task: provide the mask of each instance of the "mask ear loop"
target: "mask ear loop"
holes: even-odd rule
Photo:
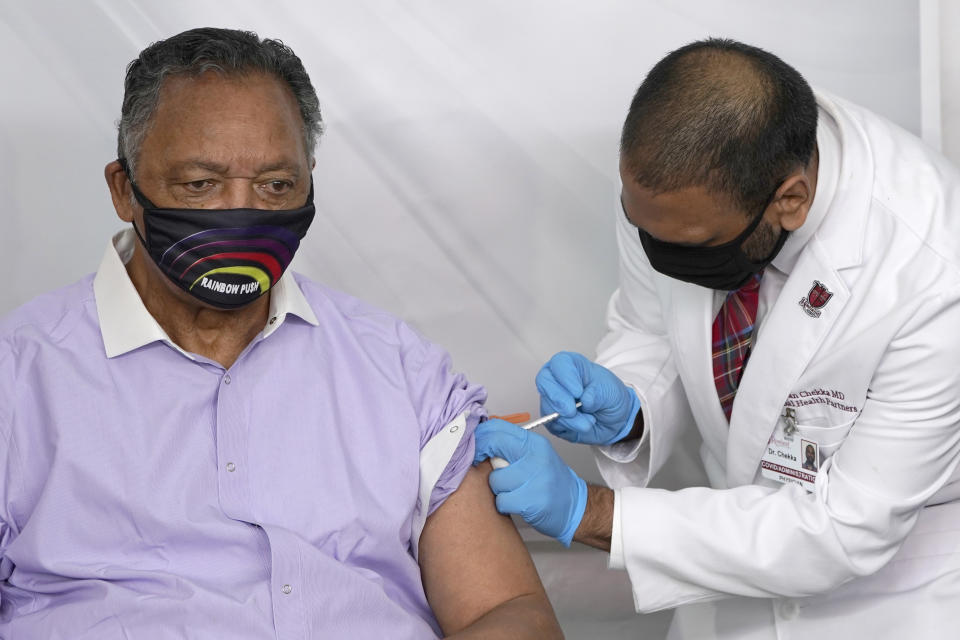
[[[781,179],[770,195],[766,199],[758,214],[737,237],[721,246],[727,246],[736,245],[742,249],[742,245],[753,233],[757,229],[764,218],[767,209],[776,197],[777,192],[783,183]]]
[[[118,162],[123,170],[129,181],[135,198],[137,202],[144,210],[144,217],[147,209],[156,209],[155,205],[141,192],[139,188],[130,175],[129,165],[126,158],[118,158]],[[138,238],[145,248],[149,251],[149,247],[145,239],[136,226],[135,222],[131,222],[132,226]]]
[[[751,260],[743,253],[742,244],[749,238],[759,225],[765,215],[767,208],[773,203],[776,198],[777,192],[784,182],[781,180],[765,202],[758,216],[739,237],[740,251],[741,255],[754,265],[758,262]],[[782,247],[790,233],[782,228],[777,243],[769,256],[759,262],[763,264],[759,271],[761,271],[769,264]]]

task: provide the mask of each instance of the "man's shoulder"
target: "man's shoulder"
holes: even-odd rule
[[[93,288],[93,274],[89,274],[77,282],[40,295],[12,311],[0,319],[0,342],[9,342],[41,338],[59,340],[69,335],[78,324],[92,315],[96,317],[95,299]]]
[[[297,273],[293,277],[321,325],[330,327],[331,323],[336,323],[353,333],[374,334],[381,339],[391,337],[396,340],[405,341],[412,335],[420,337],[404,320],[392,313],[349,294],[317,282]]]
[[[355,320],[375,323],[393,323],[400,322],[399,318],[393,314],[361,299],[313,280],[299,273],[295,273],[294,278],[307,301],[322,322],[322,317],[331,313],[343,315]]]

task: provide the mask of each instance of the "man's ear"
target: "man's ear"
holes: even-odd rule
[[[132,189],[128,176],[117,159],[105,165],[104,176],[110,191],[112,201],[119,218],[125,222],[132,222],[134,218],[134,208],[132,204]]]
[[[778,189],[772,205],[780,227],[787,231],[794,231],[802,226],[805,221],[814,197],[814,187],[806,173],[800,169],[786,178]]]

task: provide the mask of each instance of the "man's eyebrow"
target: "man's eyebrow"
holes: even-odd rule
[[[174,170],[182,170],[199,168],[223,175],[229,173],[229,165],[202,159],[189,159],[173,164]],[[301,171],[299,165],[293,162],[285,161],[280,161],[257,167],[257,174],[279,171],[285,171],[299,175]]]
[[[174,164],[172,168],[175,170],[181,170],[197,168],[204,169],[217,173],[224,174],[228,169],[228,165],[212,162],[207,160],[193,159],[188,159]]]
[[[299,175],[300,173],[300,167],[298,164],[285,161],[282,161],[266,165],[259,168],[259,173],[266,173],[276,171],[287,171]]]

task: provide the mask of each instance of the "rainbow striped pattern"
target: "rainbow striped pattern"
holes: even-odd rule
[[[244,305],[268,291],[279,279],[290,263],[314,215],[313,203],[297,210],[277,211],[249,209],[227,210],[155,209],[145,215],[150,254],[163,272],[183,289],[204,301],[221,308],[231,308]]]
[[[191,290],[205,277],[230,273],[249,277],[256,281],[264,292],[279,279],[298,247],[300,238],[285,229],[278,227],[257,226],[248,228],[213,229],[195,234],[171,246],[160,256],[159,265],[166,271],[171,272],[180,281],[193,271]]]

